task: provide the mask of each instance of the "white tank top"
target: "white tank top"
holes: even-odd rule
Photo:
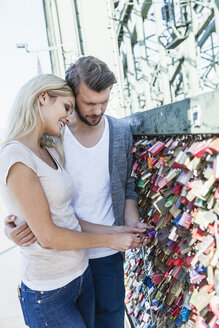
[[[109,128],[107,119],[105,116],[105,128],[102,136],[98,143],[93,147],[89,148],[83,146],[79,142],[72,134],[68,128],[66,128],[64,138],[64,148],[66,159],[66,163],[65,167],[68,173],[72,176],[74,185],[74,192],[71,204],[74,209],[76,217],[89,222],[99,224],[108,225],[113,225],[115,220],[113,212],[110,183],[109,164]],[[116,253],[117,251],[107,248],[94,248],[88,250],[89,258],[98,258],[108,256]]]

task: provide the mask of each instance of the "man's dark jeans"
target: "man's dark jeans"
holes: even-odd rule
[[[95,290],[95,328],[124,328],[124,300],[125,294],[124,281],[123,258],[120,252],[113,255],[96,259],[90,259],[90,267],[93,275]]]

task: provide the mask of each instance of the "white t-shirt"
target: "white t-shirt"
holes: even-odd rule
[[[77,139],[72,134],[68,128],[66,128],[64,136],[64,148],[66,159],[66,163],[65,168],[72,178],[74,186],[74,192],[71,203],[74,209],[76,217],[89,222],[99,224],[110,226],[113,225],[115,220],[113,210],[110,184],[109,163],[109,127],[107,118],[105,116],[105,126],[103,134],[100,140],[94,147],[88,148],[81,145]],[[95,248],[87,250],[90,259],[103,257],[117,253],[117,251],[107,248]]]
[[[18,141],[12,141],[0,150],[0,194],[7,209],[9,214],[17,215],[16,224],[26,221],[24,215],[21,210],[9,188],[6,182],[9,171],[13,164],[17,162],[23,163],[34,171],[38,177],[46,195],[50,208],[51,216],[54,223],[58,226],[67,228],[72,230],[81,231],[81,228],[74,214],[74,210],[70,204],[74,190],[73,183],[71,178],[58,162],[58,155],[54,149],[47,149],[57,165],[58,169],[56,170],[49,166],[37,156],[28,148]],[[48,249],[42,248],[37,241],[28,247],[21,247],[21,279],[28,287],[35,290],[46,291],[62,287],[78,277],[87,269],[88,261],[86,250],[64,250]]]

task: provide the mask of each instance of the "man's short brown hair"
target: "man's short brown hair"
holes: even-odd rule
[[[85,83],[89,88],[97,92],[103,91],[117,82],[114,74],[108,67],[104,62],[92,56],[88,56],[86,57],[81,57],[73,64],[67,69],[65,76],[66,81],[72,89],[75,96],[77,96],[81,82]]]

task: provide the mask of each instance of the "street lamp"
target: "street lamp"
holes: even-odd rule
[[[52,67],[52,71],[57,75],[59,76],[63,76],[67,66],[74,61],[80,56],[80,54],[73,51],[72,49],[74,45],[74,44],[70,43],[62,44],[57,44],[54,46],[50,46],[43,49],[30,49],[28,43],[16,43],[16,47],[19,49],[24,49],[28,53],[35,53],[37,56],[38,70],[38,74],[41,74],[42,72],[41,64],[39,58],[39,53],[44,52],[51,52],[49,53],[55,52],[53,60],[52,59],[50,55],[50,58]],[[64,47],[71,47],[71,50],[67,52],[64,49]],[[54,71],[54,66],[56,69],[56,71]]]
[[[31,52],[27,43],[16,43],[16,47],[19,49],[26,49],[24,50],[28,53],[36,53],[37,59],[37,70],[38,74],[42,74],[42,69],[39,57],[39,52],[41,51],[37,50],[39,51],[32,51],[31,49]],[[49,51],[47,50],[49,49],[45,50],[43,51]]]
[[[16,47],[19,48],[24,48],[26,51],[27,52],[29,53],[30,52],[28,46],[28,44],[26,43],[16,43]]]

